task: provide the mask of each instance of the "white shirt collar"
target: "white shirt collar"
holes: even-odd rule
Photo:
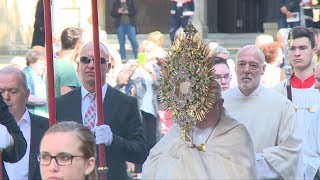
[[[23,122],[25,122],[30,125],[31,123],[30,119],[30,115],[27,109],[27,107],[25,111],[25,112],[21,118],[18,122],[17,124],[18,124],[19,127]]]
[[[89,92],[90,91],[86,90],[82,85],[81,88],[81,96],[83,101],[84,99]],[[102,87],[102,98],[104,99],[108,85],[106,82]]]

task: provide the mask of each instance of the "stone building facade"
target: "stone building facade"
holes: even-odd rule
[[[258,32],[263,31],[263,22],[276,22],[277,12],[277,0],[194,0],[196,9],[194,19],[194,24],[204,37],[208,33],[214,33],[218,32],[225,33]],[[32,38],[35,8],[38,0],[0,0],[0,54],[11,53],[18,53],[29,48],[31,43]],[[91,12],[91,0],[51,0],[52,18],[53,33],[59,34],[61,30],[68,26],[85,27],[89,27],[90,23],[88,22]],[[138,32],[143,34],[158,30],[165,34],[168,34],[169,16],[169,0],[136,0],[136,7],[138,12],[137,17],[137,22]],[[105,30],[110,34],[115,32],[110,14],[112,0],[98,0],[99,18],[99,23],[100,29]]]

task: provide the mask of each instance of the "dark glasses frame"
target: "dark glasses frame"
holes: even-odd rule
[[[74,158],[77,157],[84,157],[86,156],[78,155],[74,155],[67,153],[60,153],[55,156],[49,155],[51,154],[43,153],[45,154],[41,154],[37,155],[37,159],[40,165],[44,165],[46,166],[51,164],[53,158],[56,162],[59,166],[68,166],[72,164]]]
[[[88,64],[92,61],[94,61],[94,58],[85,56],[81,56],[83,57],[80,57],[80,62],[84,64]],[[109,62],[106,58],[102,57],[100,59],[100,63],[103,64],[109,63]]]

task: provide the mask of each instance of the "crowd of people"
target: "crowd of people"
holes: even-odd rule
[[[100,59],[94,59],[94,45],[86,30],[70,27],[63,30],[55,45],[58,49],[54,53],[54,76],[57,123],[49,128],[47,101],[46,52],[44,47],[35,45],[25,55],[25,64],[10,65],[0,69],[0,152],[2,159],[2,179],[99,179],[98,167],[99,161],[98,146],[106,148],[107,179],[283,179],[320,179],[320,34],[318,29],[295,26],[291,30],[284,28],[279,30],[274,41],[272,36],[265,35],[257,37],[255,44],[250,44],[240,48],[232,60],[227,49],[214,41],[204,43],[190,21],[194,12],[193,0],[172,1],[170,36],[172,43],[168,49],[163,48],[164,35],[158,31],[152,32],[139,46],[135,38],[135,9],[133,1],[117,0],[113,5],[111,15],[115,20],[120,47],[120,53],[103,39],[99,42]],[[95,61],[100,61],[102,99],[98,99],[95,78]],[[127,60],[125,48],[125,34],[131,42],[134,59]],[[289,76],[282,70],[284,65],[289,65],[293,70]],[[97,114],[98,103],[102,105],[103,115]],[[184,32],[176,33],[179,26],[184,28]],[[290,10],[282,8],[284,15]],[[98,118],[103,118],[102,124],[98,123]],[[288,99],[288,92],[293,97]]]
[[[45,69],[45,51],[43,47],[36,46],[26,53],[26,66],[22,69],[11,66],[0,69],[1,115],[1,133],[5,139],[0,143],[2,150],[4,178],[15,179],[37,179],[49,177],[60,177],[82,179],[86,177],[95,179],[98,175],[95,166],[97,159],[95,144],[106,146],[108,170],[108,179],[142,178],[150,179],[195,178],[239,178],[312,179],[317,176],[320,163],[319,137],[320,67],[313,59],[317,54],[317,43],[314,32],[305,27],[294,27],[292,31],[292,41],[288,51],[288,59],[294,71],[290,78],[292,101],[286,98],[286,80],[281,76],[282,72],[280,68],[283,64],[283,43],[269,41],[245,46],[239,49],[234,60],[229,59],[229,51],[214,41],[196,46],[205,48],[195,51],[201,54],[191,57],[186,51],[183,55],[178,48],[171,48],[168,53],[162,48],[163,36],[160,32],[151,33],[147,39],[141,43],[137,59],[123,64],[119,54],[103,42],[100,43],[103,116],[105,120],[101,126],[97,124],[97,104],[94,73],[93,42],[83,42],[80,29],[74,28],[66,28],[61,35],[61,49],[57,54],[56,62],[63,61],[69,66],[73,73],[69,79],[80,81],[79,85],[67,84],[60,86],[60,94],[56,96],[56,114],[58,123],[49,129],[48,120],[42,111],[36,111],[37,107],[46,106]],[[186,112],[178,104],[177,111],[171,112],[166,109],[169,101],[180,102],[181,94],[186,93],[192,97],[190,103],[198,103],[192,92],[194,77],[176,73],[165,76],[169,68],[168,61],[180,60],[186,56],[190,58],[183,61],[184,67],[176,67],[179,71],[192,74],[197,73],[201,74],[197,68],[186,71],[185,67],[194,67],[195,61],[207,63],[212,74],[209,88],[214,95],[210,109],[205,111],[204,118],[200,121],[188,116],[181,119],[180,115]],[[174,78],[178,84],[173,84],[173,97],[160,97],[166,76]],[[186,133],[190,140],[181,138],[181,133],[186,131],[185,127],[176,122],[180,117],[180,123],[190,118],[193,122]],[[279,83],[263,84],[263,79],[267,72],[272,73],[274,78],[268,78]],[[183,43],[191,39],[178,38],[173,42],[183,49]],[[279,68],[279,71],[267,71],[269,62],[274,62],[269,65]],[[54,77],[67,76],[72,72],[64,72],[62,68],[61,74]],[[77,169],[81,167],[81,173],[74,173]],[[62,87],[68,87],[68,92],[63,91]],[[73,48],[66,48],[65,43]],[[203,42],[194,40],[197,44]],[[230,83],[233,78],[236,83]],[[164,113],[171,114],[164,117]]]

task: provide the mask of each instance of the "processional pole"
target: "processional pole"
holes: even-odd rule
[[[291,102],[292,100],[292,95],[291,82],[291,78],[293,71],[292,67],[290,64],[288,53],[292,44],[293,39],[292,30],[291,28],[287,28],[287,30],[285,34],[284,49],[284,64],[285,64],[283,68],[286,78],[286,87],[287,97]]]
[[[97,106],[97,116],[98,124],[99,126],[104,124],[103,110],[102,105],[102,94],[101,75],[100,62],[101,64],[100,57],[100,53],[99,34],[98,17],[97,0],[91,0],[92,12],[93,37],[94,53],[95,81],[96,96],[97,102],[96,100]],[[106,163],[106,149],[104,144],[100,144],[99,147],[99,165],[98,170],[100,177],[100,179],[107,179],[107,173],[106,173],[108,169]]]
[[[49,126],[51,126],[56,123],[55,104],[55,98],[53,89],[54,89],[53,68],[53,61],[52,44],[52,40],[51,13],[50,0],[43,0],[44,11],[45,25],[46,50],[47,68],[48,88],[48,96],[49,102],[48,100],[49,114]],[[0,180],[4,179],[3,178],[2,165],[2,151],[0,151]]]
[[[54,70],[53,65],[52,36],[51,12],[51,1],[49,0],[43,0],[44,9],[45,29],[46,56],[47,62],[47,73],[48,93],[48,99],[49,119],[49,127],[50,127],[56,123],[56,109],[55,104],[54,83]]]

